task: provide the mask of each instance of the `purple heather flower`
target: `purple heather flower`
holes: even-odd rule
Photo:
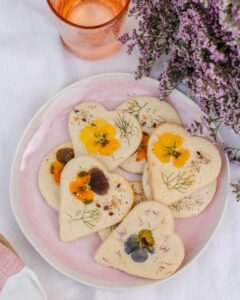
[[[239,179],[236,183],[232,183],[231,185],[232,189],[232,192],[236,195],[236,199],[239,203],[240,201],[240,181]]]
[[[230,147],[226,145],[224,145],[224,148],[228,156],[230,161],[236,164],[240,164],[240,148],[236,148]]]
[[[131,35],[123,35],[122,42],[128,44],[128,53],[130,54],[135,46],[140,49],[139,65],[135,73],[137,78],[149,74],[154,63],[163,55],[168,55],[169,59],[159,77],[159,83],[160,99],[164,98],[182,81],[188,86],[205,115],[200,122],[196,121],[192,124],[191,133],[208,136],[215,141],[218,128],[221,124],[233,130],[236,134],[240,136],[240,5],[238,0],[132,0],[131,15],[138,19],[138,25]],[[229,146],[226,151],[232,161],[239,160],[239,151],[236,156]]]

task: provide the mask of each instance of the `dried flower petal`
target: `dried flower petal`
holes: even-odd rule
[[[65,165],[67,162],[73,158],[74,158],[74,153],[72,148],[62,148],[57,151],[56,156],[57,160]]]
[[[93,169],[89,170],[90,178],[89,185],[91,190],[97,194],[101,195],[105,195],[108,191],[110,187],[108,178],[107,178],[103,172],[103,171],[98,168],[91,168]]]

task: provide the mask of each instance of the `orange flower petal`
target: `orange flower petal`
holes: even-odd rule
[[[82,201],[85,204],[89,204],[93,202],[94,198],[94,194],[91,190],[87,189],[86,190],[80,191],[76,194],[74,195],[77,199],[78,200]]]
[[[145,145],[149,144],[148,143],[149,138],[149,134],[145,132],[143,132],[142,137],[142,143]]]
[[[70,183],[69,188],[72,194],[77,194],[79,190],[80,184],[76,181],[74,181]]]
[[[147,150],[146,148],[142,148],[137,151],[136,161],[148,160],[147,159]]]
[[[53,176],[54,181],[59,184],[60,182],[61,173],[64,167],[64,164],[63,164],[57,160],[56,160],[52,162],[50,166],[50,172]]]
[[[85,185],[89,183],[90,179],[90,175],[89,173],[85,171],[81,171],[77,176],[77,181],[80,186],[83,185]]]
[[[83,203],[87,205],[87,204],[91,204],[93,202],[94,198],[94,193],[90,190],[86,190],[83,194],[83,200],[82,198]]]
[[[93,202],[94,198],[94,192],[90,190],[90,188],[88,184],[90,180],[90,174],[84,170],[77,175],[76,181],[71,182],[69,185],[69,189],[76,199],[81,201],[85,204],[89,204]]]
[[[142,139],[139,147],[137,151],[136,161],[140,161],[145,159],[146,161],[147,157],[147,146],[149,138],[149,135],[147,133],[143,132]]]

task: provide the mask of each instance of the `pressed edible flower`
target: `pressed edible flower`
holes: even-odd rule
[[[104,195],[108,192],[109,188],[110,188],[108,179],[103,172],[103,171],[97,168],[93,168],[89,170],[89,172],[85,171],[81,171],[77,176],[76,180],[70,183],[69,187],[70,191],[77,199],[81,201],[85,204],[91,204],[94,200],[94,193],[100,195]]]
[[[145,230],[141,230],[138,234],[133,234],[128,237],[124,244],[124,249],[127,254],[130,255],[133,261],[138,263],[146,261],[149,253],[153,254],[154,252],[154,244],[155,242],[153,238],[152,233],[150,230],[144,229]]]
[[[53,176],[53,178],[55,182],[55,183],[59,184],[60,183],[60,179],[61,173],[64,167],[64,164],[60,162],[57,160],[56,160],[52,162],[50,166],[50,172]]]
[[[115,151],[119,149],[120,145],[119,141],[116,138],[116,129],[113,125],[102,119],[96,119],[89,124],[80,131],[80,139],[84,144],[88,152],[94,154],[99,154],[104,156],[108,156],[112,155]]]
[[[57,160],[65,165],[67,162],[73,158],[74,158],[74,152],[72,148],[62,148],[57,151],[56,156]]]
[[[88,172],[82,171],[77,176],[76,180],[70,183],[69,188],[71,192],[75,197],[76,198],[81,201],[85,204],[89,204],[93,202],[94,198],[94,194],[90,189],[89,183],[90,179],[90,175]]]
[[[61,173],[66,163],[74,157],[74,153],[72,148],[62,148],[58,150],[56,154],[56,160],[51,163],[50,166],[50,172],[53,176],[55,183],[59,184],[60,182]]]
[[[182,148],[183,144],[183,138],[180,136],[169,132],[161,135],[158,139],[153,146],[153,152],[159,160],[163,163],[168,163],[172,160],[173,165],[177,168],[180,168],[185,165],[190,156],[189,150]]]
[[[142,230],[138,233],[141,243],[144,245],[141,247],[152,247],[154,243],[154,240],[152,234],[150,230]]]
[[[149,135],[147,133],[143,132],[142,137],[142,139],[139,147],[137,151],[136,160],[136,161],[140,161],[148,159],[147,158],[147,146],[149,138]]]
[[[108,179],[103,172],[103,171],[97,168],[93,168],[89,171],[90,177],[89,185],[91,189],[91,190],[100,195],[105,195],[108,191],[110,187]]]

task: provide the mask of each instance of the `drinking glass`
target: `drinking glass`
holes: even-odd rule
[[[82,59],[91,60],[95,60],[103,58],[112,54],[118,50],[121,44],[118,39],[122,25],[123,24],[130,0],[47,0],[49,6],[54,14],[56,21],[56,25],[60,33],[63,42],[65,46]]]

